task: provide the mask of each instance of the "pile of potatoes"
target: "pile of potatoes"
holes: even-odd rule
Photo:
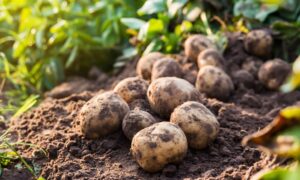
[[[257,77],[268,89],[278,89],[290,72],[290,65],[280,59],[270,60],[263,64],[257,64],[250,63],[241,65],[241,69],[233,74],[228,74],[226,67],[226,60],[210,39],[203,35],[192,35],[184,42],[184,55],[198,70],[195,85],[184,79],[186,73],[182,68],[182,64],[171,56],[157,52],[153,52],[141,57],[137,64],[136,70],[137,76],[124,79],[117,84],[112,91],[100,93],[88,101],[82,108],[78,116],[80,123],[81,134],[90,139],[101,138],[121,129],[126,137],[131,141],[131,153],[133,157],[142,168],[149,172],[156,172],[161,170],[169,163],[175,164],[181,162],[186,155],[188,148],[199,149],[205,148],[215,140],[218,134],[220,126],[216,117],[207,107],[202,104],[202,94],[209,98],[215,98],[219,100],[228,100],[238,83],[248,85]],[[266,30],[257,30],[246,34],[244,41],[244,48],[248,53],[258,57],[268,57],[271,50],[272,37]],[[150,106],[140,106],[141,102]],[[253,45],[254,41],[258,46]]]

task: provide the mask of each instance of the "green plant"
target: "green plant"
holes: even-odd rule
[[[263,22],[266,24],[271,24],[275,21],[280,20],[290,21],[291,22],[300,21],[300,13],[299,15],[300,9],[300,2],[297,0],[287,0],[289,1],[283,0],[235,0],[234,9],[234,16],[243,16],[250,19],[260,21],[258,22]]]
[[[4,167],[8,166],[14,162],[18,161],[32,174],[34,178],[40,180],[44,180],[44,178],[38,175],[39,171],[38,173],[34,166],[29,165],[28,163],[20,154],[16,149],[17,147],[24,146],[24,145],[39,149],[39,150],[45,154],[47,153],[42,149],[38,148],[36,145],[28,143],[20,142],[12,142],[9,137],[10,137],[10,131],[8,128],[0,137],[0,177],[2,176],[3,170]]]
[[[272,169],[267,169],[260,172],[253,177],[253,179],[270,180],[285,180],[300,179],[300,163],[299,165],[300,157],[300,106],[292,106],[282,109],[277,117],[268,125],[264,128],[253,134],[246,136],[243,140],[243,145],[250,144],[254,144],[258,146],[263,150],[277,155],[281,157],[294,159],[294,161],[289,161],[289,164],[285,166]]]
[[[1,15],[0,20],[0,49],[4,54],[1,55],[0,68],[1,79],[5,91],[11,90],[5,94],[6,97],[9,92],[12,96],[16,97],[13,104],[17,107],[25,101],[29,96],[29,94],[36,94],[41,95],[44,90],[50,89],[58,83],[64,80],[66,74],[75,73],[86,73],[92,65],[100,66],[104,70],[111,70],[116,59],[121,53],[122,47],[127,44],[128,35],[125,32],[125,28],[119,20],[123,17],[129,17],[136,16],[136,10],[144,1],[116,0],[105,0],[101,1],[93,0],[82,1],[68,0],[4,0],[0,2]],[[10,111],[16,111],[9,107]]]
[[[186,38],[189,33],[203,33],[209,35],[216,42],[220,42],[221,50],[226,42],[218,33],[214,34],[209,24],[207,16],[203,9],[204,4],[185,0],[147,0],[144,4],[138,11],[138,15],[142,18],[122,18],[122,22],[130,28],[126,31],[130,34],[134,36],[133,43],[137,48],[139,53],[147,54],[152,51],[160,51],[166,53],[180,52],[182,41]]]
[[[286,60],[291,62],[292,61],[298,56],[300,55],[300,27],[300,21],[296,22],[279,21],[275,21],[271,26],[271,27],[276,35],[276,42],[274,52],[274,56],[279,57],[281,57]]]
[[[291,61],[300,54],[300,48],[299,44],[300,40],[300,1],[296,0],[287,0],[289,1],[281,0],[236,0],[234,6],[233,14],[235,19],[243,19],[246,25],[249,29],[258,28],[264,28],[269,26],[273,30],[275,38],[275,44],[273,56],[276,57],[280,57],[288,61]]]
[[[17,116],[29,109],[36,104],[39,95],[33,95],[38,93],[38,92],[34,91],[34,87],[31,91],[31,86],[25,81],[21,81],[23,80],[19,78],[24,76],[24,72],[21,70],[16,70],[16,67],[12,64],[11,64],[3,53],[0,53],[0,69],[2,69],[5,71],[0,71],[0,79],[2,79],[0,90],[0,96],[2,96],[0,103],[0,115],[10,115]],[[29,94],[30,92],[35,93],[32,95]],[[8,87],[11,90],[7,90]]]

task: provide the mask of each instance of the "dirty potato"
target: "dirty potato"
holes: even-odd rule
[[[212,41],[207,38],[206,36],[198,34],[194,35],[192,35],[185,40],[184,45],[185,55],[190,59],[195,61],[196,63],[199,54],[204,50],[210,48],[215,48],[215,46]]]
[[[165,77],[154,80],[150,85],[147,92],[147,95],[151,109],[163,117],[169,117],[172,111],[179,105],[187,101],[196,100],[199,98],[199,93],[192,84],[191,84],[187,81],[179,78],[173,77]]]
[[[214,114],[202,104],[198,102],[193,101],[189,101],[177,107],[171,115],[170,121],[178,125],[182,129],[186,136],[188,141],[189,147],[196,149],[201,149],[205,148],[209,144],[216,138],[219,131],[219,124]]]
[[[146,93],[149,85],[147,81],[141,78],[137,77],[131,77],[124,79],[117,84],[114,89],[114,91],[118,94],[128,103],[129,103],[137,99],[142,99],[146,98]]]
[[[112,133],[120,128],[122,120],[129,110],[127,103],[117,94],[111,91],[105,92],[101,94],[97,95],[91,99],[84,105],[80,111],[79,116],[81,130],[84,136],[91,139],[100,138]]]
[[[200,69],[197,76],[196,87],[200,92],[206,94],[208,97],[215,98],[222,100],[226,100],[230,95],[234,88],[233,82],[232,81],[230,77],[222,70],[216,67],[210,66],[210,65],[204,67]]]
[[[122,128],[123,132],[128,139],[131,140],[136,133],[141,130],[157,122],[155,118],[149,113],[145,111],[139,110],[132,110],[128,112],[128,113],[124,118],[122,124]]]
[[[164,166],[170,163],[179,163],[185,157],[187,150],[188,146],[186,137],[184,133],[178,125],[168,122],[161,122],[152,125],[138,132],[133,138],[131,146],[131,152],[134,158],[141,167],[145,170],[149,172],[156,172],[162,170]]]
[[[248,88],[252,88],[254,84],[254,79],[253,75],[249,72],[245,70],[241,69],[241,70],[236,71],[232,73],[232,75],[233,83],[237,86],[235,87],[239,87],[243,86]]]
[[[256,30],[254,30],[248,33],[245,38],[244,41],[244,46],[246,51],[253,55],[261,57],[268,57],[270,54],[272,49],[273,39],[270,32],[266,30],[260,29]]]
[[[174,59],[170,58],[163,58],[158,61],[157,61],[153,64],[151,80],[153,81],[156,79],[163,77],[177,77],[181,78],[183,75],[182,69],[181,68],[179,64]]]
[[[205,66],[209,65],[217,67],[221,69],[224,69],[224,65],[225,61],[221,53],[214,49],[205,49],[200,53],[198,57],[197,62],[199,69],[203,68]]]
[[[162,53],[158,52],[152,52],[140,58],[137,64],[136,68],[136,72],[138,76],[146,80],[151,80],[151,75],[152,69],[154,62],[155,62],[160,59],[164,57],[164,55]]]
[[[270,60],[263,64],[260,68],[258,73],[258,77],[260,81],[263,85],[269,89],[274,90],[278,89],[284,82],[288,76],[291,72],[291,65],[286,62],[280,59],[273,59],[275,60]]]

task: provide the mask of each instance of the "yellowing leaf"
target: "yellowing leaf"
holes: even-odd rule
[[[293,64],[293,71],[290,77],[287,79],[286,83],[281,86],[280,90],[283,92],[290,92],[292,91],[300,86],[300,56],[298,56],[298,57]]]
[[[252,134],[245,137],[242,142],[243,145],[250,144],[254,144],[259,146],[263,150],[269,151],[276,154],[280,156],[298,158],[300,157],[300,106],[292,106],[286,108],[282,110],[276,118],[269,124],[264,128]]]
[[[296,106],[289,106],[291,107],[284,108],[284,109],[280,111],[280,115],[284,117],[286,119],[298,119],[300,122],[300,107]]]
[[[279,6],[283,4],[284,2],[284,0],[260,0],[261,3],[265,4],[274,5],[278,5]]]

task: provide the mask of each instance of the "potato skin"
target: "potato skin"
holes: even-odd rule
[[[255,83],[254,80],[255,82],[253,75],[249,72],[245,70],[242,69],[234,72],[233,72],[232,76],[233,82],[234,83],[236,87],[240,87],[244,86],[242,87],[252,88]]]
[[[177,107],[171,115],[170,121],[178,125],[182,129],[186,136],[188,141],[189,147],[196,149],[203,149],[216,138],[219,131],[220,126],[214,114],[202,104],[198,102],[192,101],[188,101]]]
[[[258,77],[260,81],[263,85],[269,89],[273,90],[277,90],[284,82],[288,76],[291,72],[291,66],[286,62],[280,59],[273,59],[275,60],[270,60],[264,63],[260,68],[258,73]]]
[[[151,81],[153,81],[156,79],[163,77],[177,77],[181,78],[183,75],[182,69],[181,68],[179,64],[174,59],[170,58],[163,58],[158,61],[156,61],[153,65],[152,72]]]
[[[213,49],[205,49],[200,53],[198,57],[197,62],[199,69],[203,68],[205,66],[209,65],[217,67],[221,69],[225,69],[224,68],[225,61],[223,57],[217,50]]]
[[[161,122],[152,125],[138,132],[133,138],[131,146],[131,152],[134,158],[141,167],[145,170],[149,172],[156,172],[161,170],[169,163],[178,163],[183,160],[186,155],[188,146],[186,137],[183,132],[178,125],[168,122]]]
[[[204,67],[200,69],[197,76],[196,87],[200,92],[206,94],[208,97],[215,98],[222,100],[226,100],[230,95],[234,88],[233,82],[232,81],[230,77],[222,70],[216,67],[210,66],[210,65]]]
[[[97,95],[88,101],[81,109],[79,115],[80,124],[82,133],[86,138],[93,139],[100,138],[114,132],[120,128],[122,120],[129,110],[127,103],[117,94],[111,91],[107,92]]]
[[[130,77],[125,79],[124,79],[117,84],[114,89],[114,92],[118,93],[127,103],[131,103],[133,101],[137,99],[142,99],[146,98],[146,94],[149,84],[147,81],[141,78],[137,77]]]
[[[152,69],[154,62],[155,62],[161,58],[165,57],[164,56],[162,53],[158,52],[152,52],[140,58],[137,64],[136,68],[136,72],[138,76],[146,80],[151,80],[151,75]]]
[[[157,122],[157,120],[149,113],[145,111],[139,110],[130,110],[124,118],[122,122],[122,128],[123,132],[128,139],[131,140],[132,140],[133,136],[139,131],[147,127],[148,127]]]
[[[245,38],[244,40],[244,44],[245,50],[251,54],[261,57],[267,57],[270,55],[272,48],[273,43],[273,39],[271,35],[267,30],[259,29],[258,30],[254,30],[248,33]]]
[[[187,81],[179,78],[173,77],[165,77],[157,79],[151,83],[148,89],[147,94],[148,99],[151,109],[162,117],[169,117],[172,111],[179,105],[187,101],[195,100],[193,101],[195,101],[199,99],[200,93],[196,90],[194,86]]]
[[[204,50],[210,48],[215,48],[215,46],[212,41],[207,38],[206,36],[198,34],[194,35],[192,35],[185,40],[184,45],[185,55],[190,59],[195,61],[196,63],[199,54]]]

